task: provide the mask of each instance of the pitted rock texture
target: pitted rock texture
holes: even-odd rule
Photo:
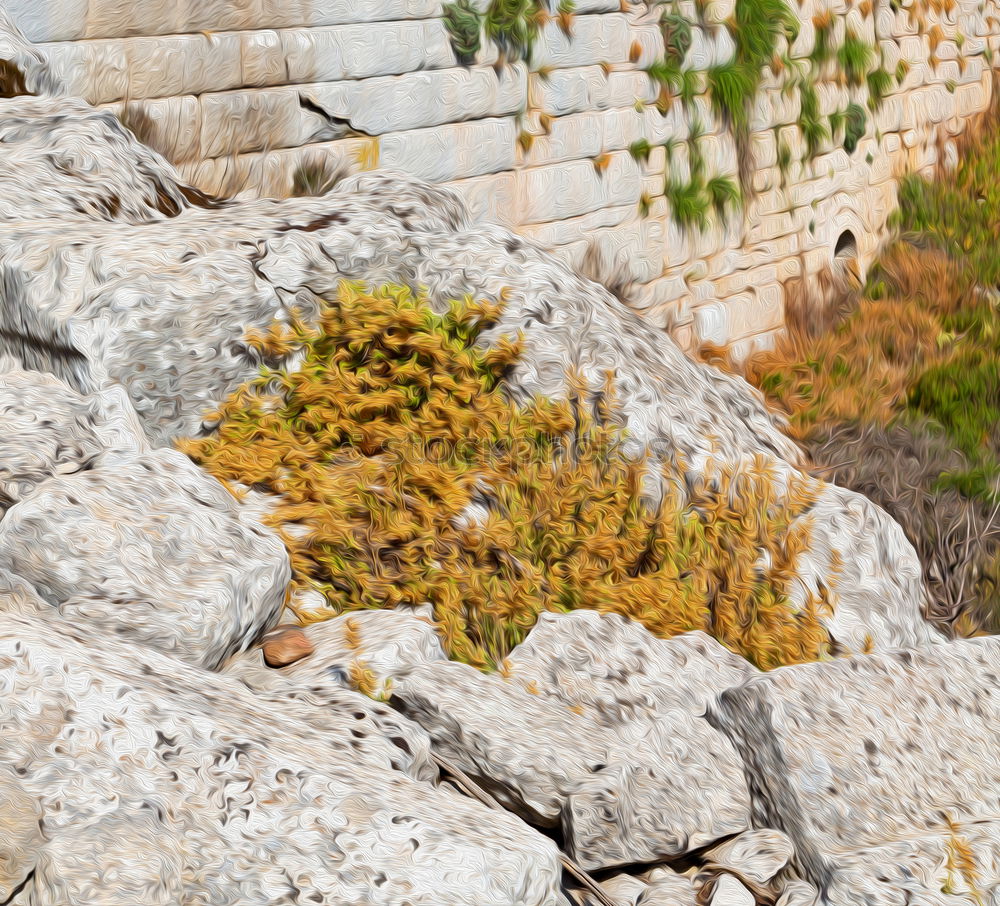
[[[393,688],[391,703],[426,730],[440,753],[491,791],[500,801],[537,825],[561,824],[567,850],[585,869],[594,870],[678,856],[749,827],[750,803],[740,765],[729,741],[702,722],[671,712],[662,712],[657,723],[601,722],[595,714],[495,674],[486,676],[465,665],[443,662],[418,666],[400,676]]]
[[[419,612],[412,608],[359,611],[304,626],[300,630],[314,650],[310,655],[277,670],[265,669],[262,649],[254,648],[234,658],[224,666],[225,672],[238,676],[252,684],[265,683],[276,674],[295,685],[352,687],[361,682],[371,694],[390,696],[395,678],[403,675],[414,666],[446,660],[446,656],[429,611]]]
[[[757,669],[703,632],[690,632],[665,640],[657,638],[640,624],[619,615],[582,609],[564,613],[543,613],[522,643],[513,649],[507,659],[510,676],[523,684],[534,683],[541,694],[591,711],[596,719],[614,722],[635,716],[657,717],[665,711],[676,710],[693,715],[703,715],[718,693],[760,673]]]
[[[92,466],[104,448],[96,428],[100,415],[93,403],[51,375],[13,370],[0,373],[0,513],[19,501],[50,477],[84,471]]]
[[[215,906],[260,906],[292,900],[322,904],[361,902],[375,906],[557,906],[560,871],[555,845],[511,816],[484,807],[443,787],[436,788],[389,769],[352,735],[320,732],[227,678],[186,665],[150,649],[136,648],[67,623],[0,615],[0,787],[13,774],[19,815],[41,812],[41,821],[5,821],[6,884],[18,883],[32,873],[30,899],[33,906],[92,903]],[[12,800],[0,796],[0,816]]]
[[[26,578],[43,598],[68,619],[99,626],[201,666],[216,667],[234,653],[247,647],[279,618],[291,575],[286,549],[275,534],[241,518],[236,500],[217,482],[176,451],[161,450],[146,456],[120,456],[81,473],[53,477],[8,510],[0,523],[0,567]]]
[[[571,853],[585,868],[596,869],[682,854],[749,828],[749,798],[740,761],[728,738],[711,727],[702,717],[717,693],[759,673],[754,667],[700,631],[660,640],[639,624],[617,615],[579,609],[570,613],[543,613],[525,640],[507,657],[510,681],[577,712],[595,724],[591,733],[605,745],[606,763],[571,792],[562,813],[564,835]],[[668,820],[652,803],[672,802]]]
[[[794,852],[793,845],[787,836],[779,831],[768,829],[756,829],[745,832],[706,852],[703,858],[714,867],[727,871],[752,884],[766,885],[788,864]]]
[[[102,220],[140,223],[172,217],[194,203],[208,203],[202,194],[182,184],[174,168],[135,138],[110,111],[98,111],[81,101],[63,98],[0,98],[0,224],[51,216],[75,221]],[[3,29],[0,17],[0,57],[2,53]]]
[[[304,717],[319,728],[329,728],[329,721],[324,715],[342,711],[351,713],[354,718],[370,720],[392,747],[393,767],[421,780],[435,780],[439,773],[432,758],[430,736],[420,726],[383,703],[353,691],[352,687],[359,678],[369,690],[389,697],[394,680],[416,664],[443,661],[446,657],[430,620],[405,608],[397,610],[364,611],[305,626],[299,630],[314,649],[309,656],[279,669],[266,666],[261,645],[229,659],[221,671],[274,702],[293,702],[305,704]]]
[[[923,839],[941,852],[952,835],[980,832],[993,836],[1000,813],[1000,744],[993,729],[1000,719],[1000,638],[984,638],[943,643],[924,651],[899,651],[778,669],[721,694],[713,722],[731,737],[744,761],[754,803],[755,823],[784,830],[795,846],[794,864],[803,877],[825,891],[839,891],[835,902],[898,901],[908,893],[928,893],[917,878],[870,870],[879,861],[863,855]],[[992,856],[977,867],[984,886],[1000,881],[1000,860]],[[860,860],[869,864],[867,872],[851,868]]]

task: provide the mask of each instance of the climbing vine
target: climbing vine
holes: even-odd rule
[[[554,17],[566,34],[570,32],[575,5],[573,0],[508,0],[492,0],[483,14],[470,0],[455,0],[443,7],[443,20],[458,62],[467,66],[473,64],[482,46],[482,35],[494,43],[499,50],[501,63],[530,62],[536,44],[542,28]]]

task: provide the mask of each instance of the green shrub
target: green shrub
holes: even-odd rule
[[[483,25],[483,17],[471,0],[455,0],[444,5],[442,13],[443,19],[453,50],[460,65],[468,66],[473,64],[481,48],[481,33]]]
[[[873,112],[879,109],[893,87],[894,83],[892,74],[880,67],[869,73],[866,78],[869,96],[868,105]]]
[[[837,52],[839,66],[849,85],[856,86],[862,85],[874,65],[875,57],[874,48],[861,39],[853,31],[848,30],[844,42]]]
[[[751,107],[757,88],[758,81],[746,65],[736,62],[728,62],[708,69],[707,78],[713,109],[719,117],[738,132],[744,132],[748,129]]]
[[[843,146],[848,153],[853,153],[867,129],[867,116],[863,107],[853,102],[848,107],[845,115],[844,138]]]
[[[542,0],[491,0],[484,17],[484,27],[486,36],[496,44],[504,61],[513,62],[521,60],[529,62],[542,25],[547,16]]]
[[[680,12],[662,9],[659,22],[667,56],[679,66],[684,59],[692,43],[692,25]]]
[[[684,182],[669,180],[665,189],[665,195],[670,206],[673,218],[684,229],[696,228],[703,231],[708,225],[708,213],[711,204],[711,200],[699,175],[693,175],[691,180]]]
[[[742,197],[740,189],[736,182],[729,177],[715,176],[706,183],[706,191],[712,207],[719,219],[723,220],[728,212],[739,207],[742,201]]]
[[[430,601],[451,656],[484,668],[497,666],[543,611],[586,607],[634,618],[662,637],[693,629],[704,629],[763,668],[819,657],[828,645],[815,602],[797,612],[785,593],[808,537],[791,524],[815,500],[815,487],[801,482],[779,503],[774,502],[774,478],[761,463],[743,471],[721,469],[685,484],[681,465],[668,472],[664,499],[654,511],[640,502],[645,464],[621,454],[621,431],[610,426],[613,389],[608,385],[595,410],[578,387],[567,404],[538,400],[516,405],[502,393],[501,378],[520,352],[516,340],[485,350],[474,345],[479,331],[499,314],[498,307],[466,301],[436,315],[424,300],[397,286],[370,292],[359,286],[344,286],[336,299],[324,305],[316,328],[300,323],[250,338],[255,347],[275,358],[300,352],[297,370],[267,370],[221,405],[217,434],[182,446],[219,479],[270,491],[278,500],[269,521],[280,529],[291,553],[296,584],[321,592],[327,606],[300,615],[308,621],[348,611]],[[486,505],[480,518],[467,517],[473,504]]]
[[[647,162],[652,151],[652,147],[649,141],[644,138],[632,143],[629,148],[630,154],[635,161],[639,162]]]

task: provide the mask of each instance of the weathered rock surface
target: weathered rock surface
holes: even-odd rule
[[[932,877],[943,862],[952,836],[974,835],[987,854],[975,868],[983,887],[1000,882],[1000,860],[993,845],[1000,817],[1000,743],[994,730],[1000,719],[999,638],[983,638],[941,644],[925,651],[903,651],[783,668],[722,693],[713,721],[731,737],[744,760],[754,803],[755,823],[782,829],[794,842],[796,869],[835,903],[902,902],[908,896],[939,896],[945,879]],[[890,855],[900,846],[907,855]]]
[[[61,86],[51,70],[44,56],[24,36],[11,19],[4,2],[0,6],[0,96],[11,97],[22,95],[45,94],[58,91]]]
[[[430,615],[408,608],[359,611],[301,627],[301,632],[312,649],[311,654],[277,670],[266,669],[263,648],[255,648],[233,658],[225,666],[225,671],[256,685],[266,685],[276,674],[295,685],[353,687],[361,680],[369,694],[389,696],[392,690],[394,679],[418,664],[446,661],[446,656]]]
[[[678,856],[749,827],[749,798],[740,764],[728,739],[693,714],[644,701],[640,712],[635,711],[641,690],[614,689],[628,676],[628,658],[659,642],[638,626],[639,647],[626,652],[615,646],[613,634],[605,639],[607,658],[594,649],[586,665],[600,671],[602,660],[611,676],[610,691],[583,671],[575,675],[572,655],[557,667],[559,679],[543,673],[538,683],[515,665],[509,679],[480,673],[466,666],[447,662],[418,666],[400,676],[393,689],[392,703],[429,732],[438,750],[519,813],[541,826],[561,822],[567,850],[587,870]],[[624,620],[583,613],[566,615],[566,626],[596,630],[604,620],[627,636],[629,629]],[[558,655],[545,639],[531,646],[532,630],[525,645],[524,665],[537,656],[551,667]],[[675,662],[687,662],[707,638],[679,641],[673,654]],[[542,633],[562,625],[562,617],[553,617],[539,625]],[[588,698],[586,691],[588,679],[598,691]],[[678,685],[684,685],[683,672],[677,671]],[[590,640],[576,638],[578,647]],[[516,649],[510,663],[519,662]],[[657,676],[665,685],[667,673]]]
[[[794,853],[793,845],[787,836],[779,831],[768,829],[756,829],[745,832],[706,852],[704,858],[711,866],[725,870],[752,884],[766,885],[788,864]]]
[[[30,877],[32,906],[62,906],[69,903],[252,906],[284,901],[429,906],[556,906],[560,870],[555,845],[507,814],[491,811],[447,789],[417,782],[388,768],[353,734],[320,732],[226,677],[208,673],[148,649],[133,647],[75,625],[0,615],[0,787],[13,776],[13,795],[0,797],[0,816],[13,804],[19,817],[4,824],[2,893]],[[23,818],[33,810],[41,814],[41,822]]]
[[[702,632],[692,632],[666,640],[658,639],[641,625],[615,614],[579,610],[568,613],[545,613],[507,660],[511,681],[586,717],[595,727],[589,732],[605,746],[604,766],[587,777],[570,793],[562,814],[564,833],[572,853],[586,867],[596,869],[680,854],[749,828],[749,797],[742,775],[742,766],[728,738],[714,730],[702,717],[716,694],[756,674],[758,670]],[[671,802],[668,821],[659,810],[663,801]]]
[[[297,629],[312,649],[312,653],[281,668],[266,667],[264,643],[232,658],[222,667],[222,672],[241,681],[246,686],[274,702],[304,704],[301,716],[319,729],[343,734],[343,727],[331,728],[329,714],[340,711],[371,722],[393,749],[389,752],[393,768],[420,780],[436,780],[439,772],[432,758],[430,737],[422,728],[387,705],[370,699],[368,694],[391,695],[393,680],[416,664],[445,660],[445,655],[430,620],[408,609],[358,612]],[[367,694],[359,695],[353,688],[361,680]]]
[[[533,683],[541,694],[585,709],[598,718],[613,722],[636,716],[656,717],[667,711],[678,710],[691,715],[703,715],[718,693],[760,673],[757,669],[703,632],[690,632],[666,640],[658,639],[640,624],[618,615],[582,609],[564,613],[542,613],[524,641],[512,650],[507,659],[511,678],[523,684]]]
[[[722,874],[714,882],[708,901],[709,906],[757,906],[753,894],[732,875]]]
[[[116,381],[124,386],[155,443],[203,430],[203,415],[261,364],[242,341],[245,330],[285,319],[290,306],[299,306],[308,318],[318,298],[332,293],[343,279],[425,286],[436,304],[466,295],[507,300],[503,316],[484,341],[523,330],[524,354],[508,378],[508,388],[516,398],[538,393],[559,397],[567,393],[567,368],[576,368],[594,389],[602,387],[608,362],[613,360],[621,418],[636,449],[647,448],[654,464],[680,455],[697,472],[709,457],[744,465],[759,453],[777,469],[779,482],[792,476],[801,456],[749,385],[689,360],[673,342],[601,287],[576,275],[541,247],[498,226],[469,227],[457,195],[400,174],[381,172],[345,180],[321,199],[236,203],[211,211],[191,207],[160,223],[92,223],[85,244],[56,221],[0,225],[0,271],[3,277],[0,335],[4,350],[33,356],[32,367],[45,367],[82,389]],[[929,643],[934,636],[921,617],[924,593],[915,553],[886,514],[849,492],[827,487],[821,493],[812,527],[814,541],[799,565],[798,597],[825,586],[838,621],[834,641],[858,651],[870,634],[875,648]],[[36,109],[34,130],[43,137],[63,121],[59,102],[49,101],[49,116]],[[130,163],[94,164],[112,184],[133,178]],[[0,120],[18,116],[20,101],[0,101]],[[862,580],[838,574],[838,565],[855,563]],[[52,216],[43,206],[35,216]]]
[[[99,415],[90,401],[51,375],[16,370],[0,373],[0,512],[20,500],[49,478],[61,474],[71,474],[89,469],[104,449],[96,428]]]
[[[176,451],[162,450],[146,456],[119,456],[83,472],[51,478],[7,511],[0,524],[0,567],[22,576],[67,619],[88,623],[152,646],[200,666],[216,667],[232,654],[248,646],[280,616],[291,574],[285,547],[273,533],[240,518],[237,502],[221,485]]]
[[[78,99],[22,98],[0,101],[0,196],[0,223],[50,217],[142,223],[172,217],[193,203],[208,203],[201,194],[183,185],[173,167],[144,145],[109,111],[98,111]],[[3,28],[0,20],[0,51],[2,55]]]
[[[697,899],[697,890],[690,876],[680,874],[666,867],[660,866],[642,875],[648,889],[640,896],[637,906],[695,906]]]

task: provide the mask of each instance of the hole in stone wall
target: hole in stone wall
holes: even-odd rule
[[[853,289],[860,288],[863,282],[863,277],[856,238],[850,230],[841,233],[837,240],[834,248],[833,265],[833,276],[845,282],[846,286]]]

